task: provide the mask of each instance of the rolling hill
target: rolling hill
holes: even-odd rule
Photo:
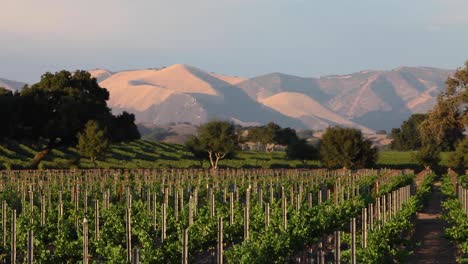
[[[367,133],[382,129],[389,131],[392,127],[397,127],[412,114],[426,112],[434,105],[437,96],[444,88],[444,81],[454,71],[450,70],[425,67],[401,67],[387,71],[363,71],[345,75],[333,75],[316,78],[301,77],[279,73],[273,73],[251,78],[244,78],[236,76],[228,76],[202,70],[191,65],[177,64],[169,67],[121,71],[115,72],[104,69],[97,69],[89,71],[98,81],[101,86],[108,89],[110,93],[109,106],[116,112],[126,111],[134,113],[138,123],[161,125],[173,122],[187,122],[197,125],[213,119],[226,119],[245,126],[275,122],[281,125],[301,129],[321,130],[331,125],[339,125],[359,128]],[[25,84],[0,78],[0,85],[12,90],[19,90]]]
[[[16,81],[9,80],[0,78],[0,87],[3,87],[9,90],[13,91],[17,91],[22,89],[26,83],[24,83]]]

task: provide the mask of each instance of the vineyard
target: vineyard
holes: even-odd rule
[[[222,170],[218,171],[190,170],[48,170],[42,171],[1,171],[2,208],[1,215],[1,258],[8,263],[221,263],[369,263],[400,261],[406,257],[412,228],[412,219],[431,188],[434,174],[424,174],[421,182],[416,185],[413,171],[383,170],[336,171],[318,170]]]

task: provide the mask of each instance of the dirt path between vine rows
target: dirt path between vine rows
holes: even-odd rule
[[[440,189],[440,183],[439,181],[434,184],[432,193],[427,205],[417,215],[417,219],[415,225],[415,230],[414,239],[417,244],[414,255],[409,259],[408,263],[419,263],[423,264],[434,263],[456,263],[455,256],[455,249],[448,239],[444,238],[444,232],[445,222],[440,217],[442,213],[442,209],[441,205],[442,199],[442,195]]]

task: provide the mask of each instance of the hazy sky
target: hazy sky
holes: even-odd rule
[[[454,68],[461,66],[468,57],[468,0],[78,0],[0,0],[0,77],[30,82],[37,81],[42,73],[48,71],[102,68],[114,70],[167,66],[176,63],[190,64],[209,71],[249,77],[272,72],[281,72],[304,76],[350,73],[365,69],[389,69],[403,65]]]

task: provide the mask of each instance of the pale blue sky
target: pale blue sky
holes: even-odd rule
[[[115,70],[166,66],[176,63],[190,64],[206,70],[220,73],[250,77],[271,72],[281,72],[303,76],[314,76],[349,73],[367,69],[389,69],[404,65],[455,68],[462,65],[468,57],[468,0],[183,0],[0,0],[0,77],[30,82],[38,80],[40,75],[46,71],[104,68]]]

